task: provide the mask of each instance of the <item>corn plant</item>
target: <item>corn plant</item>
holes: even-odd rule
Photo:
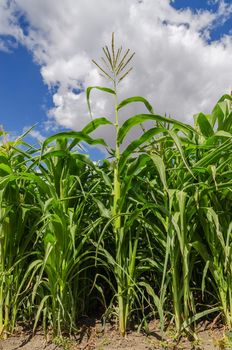
[[[22,141],[23,136],[11,142],[6,139],[6,135],[3,131],[3,140],[0,149],[0,157],[1,161],[0,168],[0,334],[6,335],[14,329],[17,316],[21,314],[21,319],[23,316],[23,307],[25,298],[27,294],[26,280],[23,277],[27,270],[27,261],[32,258],[33,253],[30,248],[33,243],[34,237],[34,233],[33,226],[39,216],[39,211],[36,205],[36,199],[34,193],[35,189],[34,185],[30,182],[32,175],[28,171],[28,162],[32,157],[36,150],[31,147]],[[22,143],[26,150],[25,153],[19,148]]]
[[[228,328],[232,328],[232,270],[231,247],[232,223],[231,206],[232,202],[231,187],[232,162],[231,151],[232,123],[231,96],[223,95],[210,114],[200,113],[194,116],[194,126],[155,113],[150,103],[142,96],[133,96],[120,101],[118,96],[121,82],[129,75],[134,54],[115,46],[114,34],[110,46],[104,46],[100,63],[93,61],[109,85],[88,87],[86,91],[88,105],[92,119],[81,131],[66,131],[48,137],[41,146],[35,148],[26,143],[23,136],[8,142],[5,131],[1,131],[0,158],[0,335],[5,337],[14,330],[16,324],[27,320],[35,331],[40,324],[45,331],[52,329],[54,337],[76,331],[79,318],[84,315],[95,315],[105,317],[116,317],[121,335],[125,336],[127,329],[135,325],[148,331],[149,319],[159,318],[161,330],[174,320],[177,337],[184,331],[195,336],[195,323],[201,318],[221,315]],[[114,121],[102,117],[93,119],[90,100],[91,92],[95,89],[114,97]],[[105,147],[110,158],[96,164],[82,152],[83,143]],[[103,139],[94,139],[90,134],[97,129],[102,130],[106,124],[114,127],[115,145],[111,150]],[[122,110],[135,103],[141,103],[146,112],[130,116],[121,124],[120,116]],[[124,142],[129,132],[138,127],[142,129],[140,136],[128,143]],[[144,126],[147,121],[151,126],[148,130]]]
[[[230,209],[231,207],[231,150],[232,112],[230,102],[232,97],[228,95],[224,95],[218,102],[214,108],[211,115],[205,116],[202,114],[196,115],[196,124],[201,132],[201,152],[204,152],[204,148],[208,149],[207,154],[202,154],[201,159],[195,164],[202,169],[201,172],[204,177],[200,184],[197,196],[197,204],[199,209],[198,224],[198,229],[203,235],[196,235],[196,241],[192,244],[202,257],[205,263],[205,269],[210,271],[213,279],[212,284],[221,307],[225,321],[230,329],[232,325],[232,311],[231,307],[232,303],[231,294],[231,249],[230,251],[232,221]]]
[[[101,140],[92,140],[88,135],[88,125],[83,133],[79,132],[61,133],[50,137],[44,141],[40,156],[35,159],[33,166],[39,169],[37,175],[47,188],[46,192],[41,191],[38,203],[42,215],[38,227],[38,236],[39,244],[37,264],[32,266],[36,267],[35,281],[31,303],[37,305],[34,327],[34,331],[42,315],[45,330],[48,325],[52,327],[54,336],[61,336],[65,332],[71,332],[75,328],[78,316],[86,312],[89,302],[88,293],[92,286],[91,279],[91,273],[88,278],[89,267],[94,264],[93,260],[95,256],[89,241],[101,219],[98,214],[98,207],[92,199],[99,186],[99,179],[93,176],[98,174],[95,165],[84,155],[72,150],[81,141],[92,143],[101,143]],[[67,142],[68,135],[74,141]],[[56,144],[48,147],[52,142]]]
[[[185,166],[191,172],[184,157],[180,142],[176,134],[165,127],[165,123],[172,124],[184,131],[190,133],[194,132],[193,128],[182,123],[157,115],[153,114],[153,109],[149,102],[142,97],[137,96],[118,102],[117,93],[117,85],[131,70],[131,68],[127,69],[127,64],[131,61],[133,54],[129,56],[129,51],[128,49],[120,62],[122,49],[115,50],[114,43],[114,36],[112,36],[112,42],[111,51],[106,47],[103,49],[105,56],[101,58],[104,65],[104,68],[94,61],[100,71],[113,85],[113,89],[101,87],[95,87],[96,88],[111,94],[115,95],[115,132],[116,136],[114,168],[113,191],[113,202],[111,211],[114,235],[115,237],[115,259],[110,256],[111,264],[115,265],[114,270],[118,291],[118,306],[119,328],[122,335],[125,335],[127,323],[131,312],[134,301],[137,297],[138,291],[141,292],[141,286],[145,287],[153,296],[153,302],[155,302],[161,317],[163,316],[159,299],[146,282],[139,282],[138,275],[136,280],[135,278],[136,265],[138,245],[140,241],[142,222],[141,217],[135,215],[136,207],[128,205],[129,193],[128,193],[134,175],[140,173],[141,163],[139,162],[127,169],[127,165],[131,157],[144,145],[151,141],[161,133],[167,133],[171,141],[175,143]],[[132,116],[121,126],[119,124],[119,111],[127,105],[135,102],[142,102],[148,110],[149,114],[143,114]],[[121,146],[127,134],[134,126],[139,125],[148,120],[155,122],[155,125],[151,130],[145,131],[139,139],[132,141],[122,153]],[[137,230],[132,224],[130,217],[136,217]],[[88,106],[90,92],[94,87],[87,89]],[[188,259],[186,258],[183,267],[187,269]],[[189,292],[185,290],[186,300],[186,304],[187,302]],[[180,292],[177,287],[175,293]],[[127,71],[123,74],[122,69]],[[187,314],[187,306],[185,310]]]

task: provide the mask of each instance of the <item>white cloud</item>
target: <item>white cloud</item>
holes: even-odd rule
[[[76,89],[89,86],[106,84],[98,74],[96,69],[91,62],[92,58],[98,58],[101,54],[101,46],[109,43],[112,30],[116,35],[116,42],[135,51],[134,69],[131,74],[121,87],[120,98],[136,95],[141,95],[149,99],[153,105],[156,112],[162,114],[166,113],[190,123],[193,114],[199,111],[209,112],[218,98],[229,89],[232,82],[232,43],[231,36],[227,35],[219,41],[209,43],[209,39],[212,28],[225,21],[231,16],[232,6],[222,1],[218,1],[218,11],[214,13],[207,11],[200,11],[196,13],[188,9],[178,11],[171,6],[171,2],[167,0],[146,0],[142,1],[132,0],[83,0],[14,0],[8,8],[2,4],[7,2],[3,0],[0,4],[5,13],[0,16],[5,24],[3,30],[0,25],[0,31],[11,34],[23,43],[32,51],[34,58],[41,66],[41,72],[44,82],[51,88],[56,85],[57,89],[53,94],[54,108],[50,111],[48,125],[52,122],[52,118],[60,125],[70,128],[79,129],[89,121],[85,93],[75,94]],[[111,100],[105,98],[101,92],[95,92],[92,99],[95,115],[112,115]],[[25,15],[29,25],[29,31],[27,36],[22,37],[22,31],[16,24],[16,18],[19,12]],[[128,109],[128,114],[143,110],[139,105],[136,110]],[[106,133],[108,140],[112,137],[111,131]],[[127,118],[124,113],[121,119]]]
[[[13,37],[18,40],[22,40],[23,36],[23,34],[22,29],[18,26],[17,19],[15,11],[16,9],[14,5],[11,1],[4,0],[0,0],[0,35],[9,37],[9,35]],[[3,45],[3,41],[1,39],[1,45],[0,50],[4,50],[5,51],[7,47],[8,44],[8,47],[11,43],[9,41]]]
[[[35,129],[31,129],[28,134],[29,135],[33,138],[35,138],[37,141],[42,143],[45,139],[45,138],[41,133],[40,131]],[[32,126],[25,126],[23,129],[23,133],[28,131],[31,127]]]
[[[9,52],[9,48],[5,42],[5,41],[0,39],[0,51],[7,52]]]

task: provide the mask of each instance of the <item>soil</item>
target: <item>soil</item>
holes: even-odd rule
[[[125,338],[121,337],[115,327],[108,324],[104,328],[99,321],[95,321],[88,324],[82,325],[78,334],[73,338],[56,339],[52,342],[48,335],[46,338],[42,333],[38,333],[33,337],[29,334],[23,331],[19,331],[14,335],[5,340],[0,340],[0,350],[74,350],[160,350],[215,350],[223,350],[232,349],[232,345],[229,344],[229,334],[221,327],[216,327],[212,325],[201,325],[198,331],[198,340],[190,341],[183,337],[178,342],[174,340],[174,335],[171,329],[165,332],[163,340],[155,322],[149,326],[150,331],[149,335],[142,334],[137,332],[131,332],[127,334]]]

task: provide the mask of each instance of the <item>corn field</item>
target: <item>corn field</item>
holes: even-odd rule
[[[200,113],[194,116],[194,123],[189,125],[174,119],[155,114],[149,102],[141,96],[130,97],[122,101],[117,100],[121,82],[129,73],[133,54],[128,50],[116,49],[112,38],[112,45],[104,48],[101,63],[94,62],[108,82],[106,87],[98,86],[86,88],[87,104],[91,113],[91,92],[95,89],[114,97],[115,119],[113,123],[104,117],[93,119],[80,131],[70,131],[58,133],[47,138],[40,147],[36,148],[25,141],[26,133],[13,141],[8,140],[5,132],[1,130],[0,157],[0,335],[4,337],[13,332],[17,324],[27,324],[34,332],[40,327],[46,332],[52,330],[54,337],[75,332],[79,318],[87,315],[115,321],[122,336],[130,329],[135,326],[146,331],[150,320],[158,318],[162,331],[171,321],[175,326],[176,334],[193,333],[197,322],[203,319],[220,319],[228,328],[232,327],[232,97],[226,94],[218,101],[210,114]],[[83,143],[104,147],[110,154],[105,160],[96,163],[79,150]],[[98,139],[91,136],[96,129],[103,130],[106,123],[114,126],[116,141],[114,149],[109,149],[103,137]],[[144,114],[130,115],[124,123],[120,123],[120,112],[129,105],[139,103],[144,106]],[[136,127],[142,127],[142,135],[125,145],[126,135]],[[148,120],[153,126],[147,130],[144,125]]]

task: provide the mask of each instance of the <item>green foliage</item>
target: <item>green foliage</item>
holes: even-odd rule
[[[137,326],[146,330],[149,319],[159,318],[162,330],[174,317],[177,336],[184,331],[194,335],[194,326],[199,319],[209,317],[211,313],[223,315],[224,322],[231,331],[232,324],[232,190],[232,123],[231,96],[225,95],[219,100],[210,115],[200,113],[194,117],[194,127],[173,119],[154,114],[153,108],[145,98],[137,96],[118,101],[118,85],[131,70],[128,66],[134,56],[127,50],[122,54],[122,48],[116,49],[113,35],[111,48],[103,47],[102,66],[94,61],[101,73],[111,83],[110,87],[90,87],[86,90],[88,106],[91,114],[91,90],[97,89],[114,97],[115,120],[113,124],[106,118],[93,119],[82,131],[61,132],[46,139],[40,149],[36,149],[26,143],[23,135],[14,141],[8,141],[6,133],[1,130],[0,159],[0,334],[4,336],[13,331],[17,322],[29,321],[34,332],[39,325],[46,331],[51,328],[56,339],[75,331],[79,317],[86,315],[94,315],[116,319],[120,333],[124,336],[128,327]],[[103,139],[94,139],[90,134],[108,123],[114,126],[116,143],[110,159],[96,164],[79,151],[83,142],[95,145],[107,146]],[[121,126],[120,111],[133,103],[143,103],[146,113],[130,116]],[[152,126],[129,144],[124,144],[127,134],[146,121],[150,121]]]

